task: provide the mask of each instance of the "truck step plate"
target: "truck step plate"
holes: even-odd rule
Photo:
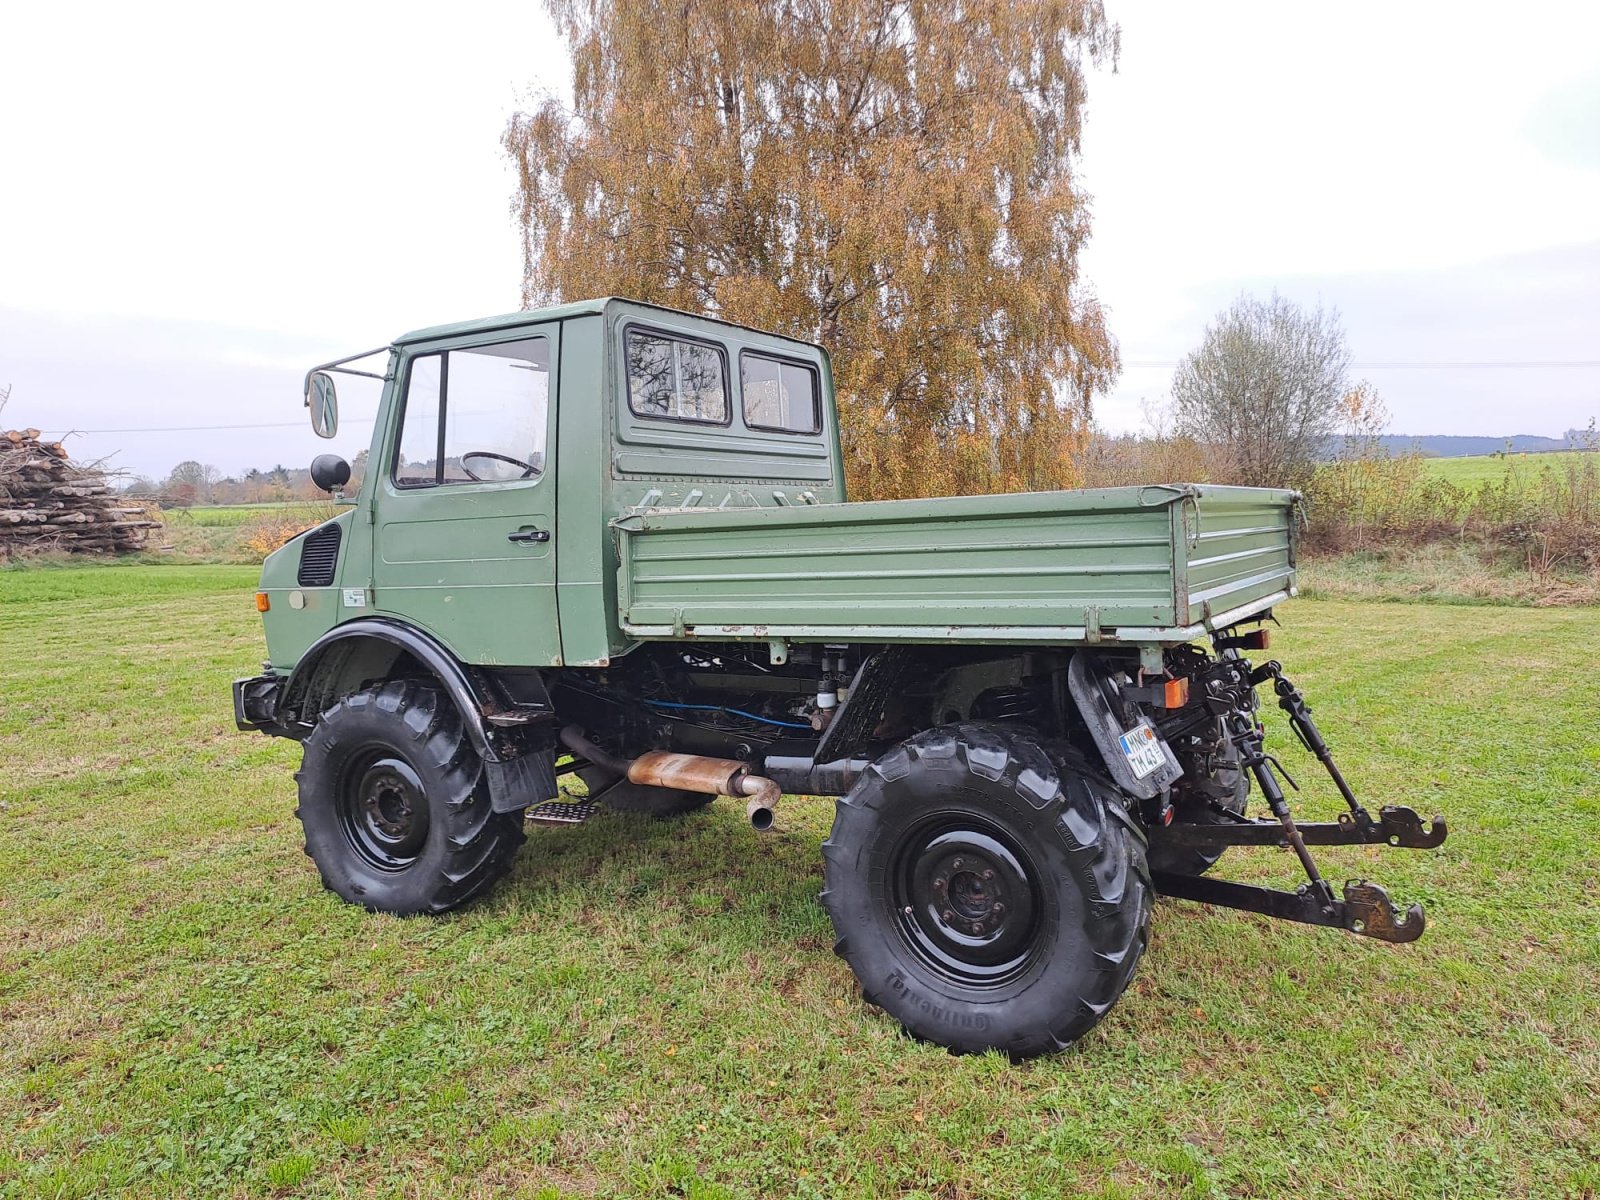
[[[527,811],[527,820],[534,823],[553,825],[567,825],[583,823],[597,812],[598,805],[585,801],[565,802],[553,801],[530,807]]]

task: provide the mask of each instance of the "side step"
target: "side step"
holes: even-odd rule
[[[547,825],[569,825],[580,824],[592,817],[599,809],[599,805],[591,801],[570,800],[566,801],[549,801],[526,809],[526,820],[532,823]]]

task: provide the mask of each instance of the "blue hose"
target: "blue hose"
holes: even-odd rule
[[[778,720],[743,710],[720,706],[688,704],[650,700],[645,700],[646,705],[667,709],[721,712],[784,728],[794,729],[811,730],[811,725]]]

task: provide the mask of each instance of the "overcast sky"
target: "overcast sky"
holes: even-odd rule
[[[539,89],[566,90],[565,55],[537,4],[462,0],[452,5],[287,3],[256,7],[150,4],[10,5],[0,23],[7,51],[0,88],[0,384],[15,388],[0,424],[101,431],[74,440],[74,453],[158,476],[191,456],[228,470],[302,463],[325,448],[304,424],[299,375],[314,361],[383,344],[407,329],[516,308],[521,254],[509,210],[512,181],[498,144],[507,117]],[[1082,178],[1095,203],[1085,275],[1105,304],[1128,367],[1096,414],[1108,429],[1139,428],[1142,404],[1165,398],[1172,361],[1196,344],[1210,318],[1242,290],[1339,308],[1358,364],[1600,361],[1600,6],[1574,4],[1109,2],[1123,33],[1120,69],[1091,77]],[[1390,405],[1395,433],[1556,434],[1600,414],[1600,367],[1360,367]],[[367,429],[351,426],[337,448],[353,456]]]

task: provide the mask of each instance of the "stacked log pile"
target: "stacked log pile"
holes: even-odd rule
[[[38,429],[0,432],[0,559],[24,550],[60,550],[89,553],[123,553],[143,550],[148,530],[159,526],[142,507],[130,506],[114,493],[105,472],[96,466],[74,464],[60,443],[40,442]]]

